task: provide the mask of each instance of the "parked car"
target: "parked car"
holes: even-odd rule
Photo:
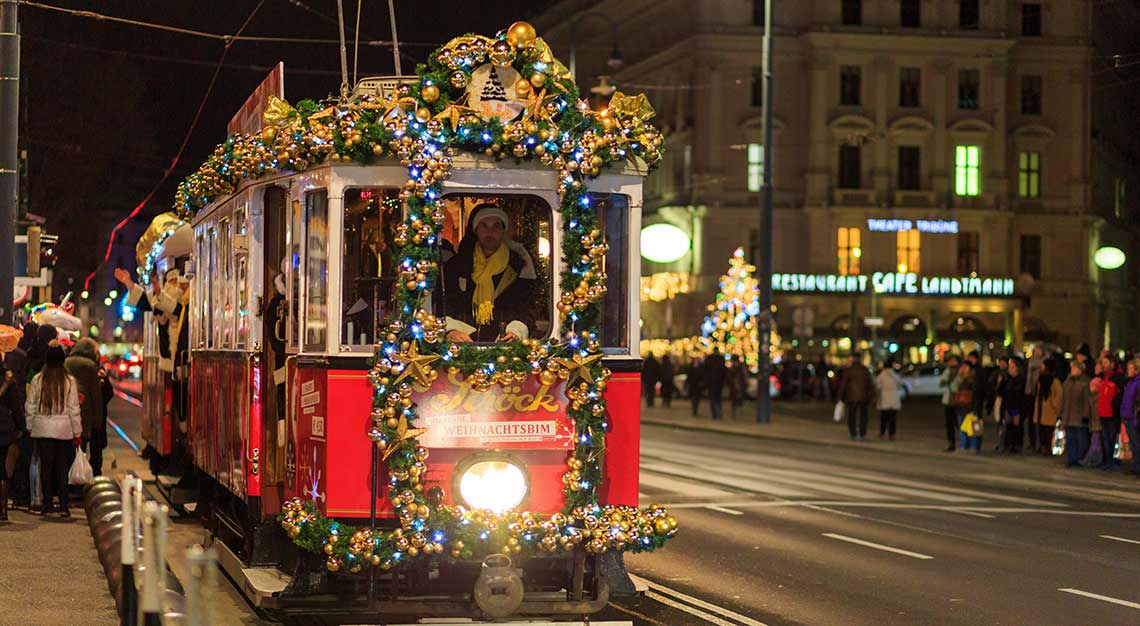
[[[943,364],[917,366],[901,375],[904,398],[910,396],[941,396],[944,390],[939,384],[941,376],[945,368]]]

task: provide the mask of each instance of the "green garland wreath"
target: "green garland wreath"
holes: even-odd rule
[[[598,506],[608,421],[603,393],[611,373],[602,366],[598,330],[606,279],[600,263],[607,250],[585,182],[611,163],[636,159],[653,168],[661,159],[661,135],[648,121],[654,115],[643,94],[632,98],[616,92],[606,112],[595,113],[582,101],[570,74],[528,23],[518,22],[495,38],[472,35],[459,36],[431,54],[428,63],[417,67],[418,83],[399,86],[387,101],[367,96],[347,102],[301,102],[294,108],[279,100],[271,101],[261,135],[233,135],[178,189],[175,208],[185,216],[234,191],[242,180],[285,171],[301,171],[322,161],[367,163],[394,157],[409,169],[409,179],[400,194],[408,215],[395,234],[400,258],[396,295],[397,317],[377,346],[368,379],[374,390],[370,439],[383,450],[390,474],[389,495],[401,525],[392,530],[351,527],[323,516],[312,502],[286,501],[277,519],[298,547],[325,556],[328,570],[357,572],[369,564],[386,570],[416,557],[468,559],[495,553],[549,553],[579,549],[596,554],[611,550],[643,551],[656,549],[677,532],[677,520],[661,507]],[[557,339],[519,341],[489,349],[446,342],[444,322],[421,307],[439,276],[434,246],[445,217],[437,203],[457,150],[522,161],[538,160],[557,171],[564,224],[561,323]],[[516,511],[497,513],[427,502],[422,481],[429,451],[416,442],[414,387],[429,385],[441,368],[465,376],[476,391],[538,375],[545,384],[564,380],[578,440],[563,476],[565,501],[563,512],[548,516]],[[518,71],[522,79],[508,87],[527,104],[522,119],[505,123],[466,107],[466,90],[473,71],[487,62]]]

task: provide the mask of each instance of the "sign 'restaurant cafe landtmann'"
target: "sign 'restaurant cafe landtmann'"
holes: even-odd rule
[[[949,297],[1015,297],[1014,278],[1004,277],[941,276],[922,276],[912,273],[892,273],[876,272],[870,275],[851,275],[774,273],[772,277],[773,290],[778,292],[832,294],[850,294],[867,293],[873,289],[874,293],[885,295]]]

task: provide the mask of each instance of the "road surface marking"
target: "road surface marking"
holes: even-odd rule
[[[737,516],[741,516],[745,514],[741,511],[738,511],[734,509],[723,507],[716,505],[708,505],[704,508],[711,510]]]
[[[1110,597],[1080,590],[1071,588],[1060,588],[1059,591],[1075,595],[1082,596],[1135,609],[1140,610],[1140,603],[1133,602]]]
[[[720,626],[768,626],[763,623],[733,611],[648,580],[642,578],[649,589],[647,596],[663,603],[711,622]]]
[[[989,514],[977,512],[975,511],[950,507],[945,507],[938,510],[965,515],[988,519],[995,519],[997,516]]]
[[[1100,535],[1101,538],[1122,542],[1134,544],[1140,544],[1140,540],[1136,540],[1119,537],[1114,536],[1110,535]]]
[[[716,471],[709,468],[710,473],[702,478],[702,482],[725,486],[741,490],[768,494],[782,497],[797,496],[809,496],[809,493],[761,481],[726,477],[712,473]],[[674,463],[648,463],[642,462],[641,467],[642,472],[652,472],[680,478],[691,478],[693,474]]]
[[[696,497],[720,497],[734,494],[730,492],[705,485],[695,481],[688,481],[669,476],[665,476],[643,471],[640,475],[640,486],[648,487]]]
[[[106,420],[111,427],[136,453],[140,453],[140,448],[123,430],[114,420],[109,417]]]
[[[921,560],[931,560],[935,557],[875,543],[834,533],[823,533],[823,536],[834,539],[872,548],[902,555]]]
[[[870,494],[870,499],[893,499],[893,496],[882,496],[881,494],[893,494],[957,504],[971,502],[977,502],[979,498],[957,495],[952,495],[939,493],[928,488],[910,488],[877,482],[833,476],[817,475],[805,475],[794,470],[772,469],[767,471],[786,476],[800,474],[805,482],[805,486],[817,489],[820,482],[846,488],[842,492],[852,496],[861,498],[860,492]]]

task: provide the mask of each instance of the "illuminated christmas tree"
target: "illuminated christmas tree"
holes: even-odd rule
[[[759,346],[757,317],[760,313],[759,284],[754,275],[756,267],[745,262],[743,248],[737,248],[731,258],[728,273],[721,276],[719,283],[720,289],[715,302],[707,307],[709,312],[702,324],[702,343],[710,353],[715,347],[722,354],[738,356],[754,372],[758,365]],[[780,340],[773,322],[769,342],[770,357],[775,360],[778,355]]]

